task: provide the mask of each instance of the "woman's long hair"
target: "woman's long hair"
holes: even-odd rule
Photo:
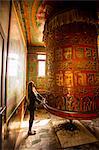
[[[28,98],[29,98],[32,92],[32,82],[29,82],[28,87]]]

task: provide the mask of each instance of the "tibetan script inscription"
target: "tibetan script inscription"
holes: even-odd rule
[[[93,73],[89,73],[88,75],[87,73],[87,84],[90,85],[94,85],[94,74]]]
[[[56,74],[56,84],[59,86],[63,86],[63,74],[61,70],[60,72]]]
[[[84,58],[84,48],[76,48],[75,53],[76,54],[76,58],[81,58],[79,59]]]
[[[70,47],[66,48],[64,50],[64,55],[65,59],[72,59],[72,48]]]
[[[66,71],[64,75],[64,82],[65,86],[70,87],[74,86],[73,85],[73,73],[72,73],[68,71]]]
[[[88,59],[92,59],[92,48],[86,48],[86,56]]]
[[[77,86],[80,85],[78,86],[82,86],[86,85],[86,74],[85,73],[75,72],[75,85]]]

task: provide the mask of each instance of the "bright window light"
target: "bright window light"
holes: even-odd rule
[[[46,60],[46,55],[45,55],[41,54],[43,55],[38,55],[38,60]]]
[[[46,55],[42,54],[41,56],[41,54],[37,56],[38,62],[38,76],[40,77],[44,77],[46,72],[45,73],[46,63]]]
[[[8,68],[9,66],[8,72],[9,76],[17,76],[18,64],[18,56],[15,54],[10,54],[9,57],[9,64]]]
[[[45,61],[39,61],[38,64],[38,76],[45,76]]]

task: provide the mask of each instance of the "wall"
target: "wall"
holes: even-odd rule
[[[7,48],[8,32],[9,18],[10,6],[10,2],[8,1],[4,2],[6,1],[0,1],[0,34],[2,35],[4,43],[4,46],[2,42],[1,44],[1,40],[0,42],[0,46],[4,49],[1,49],[0,47],[0,55],[1,53],[0,58],[0,60],[2,64],[0,64],[1,74],[0,73],[1,83],[0,81],[1,93],[0,104],[3,108],[6,104],[6,94],[5,96],[6,92],[6,84],[5,86],[6,82],[5,83],[6,79],[6,68],[7,52]],[[2,47],[1,45],[2,44]]]
[[[11,113],[12,112],[17,108],[20,103],[24,98],[26,94],[26,66],[27,54],[26,43],[25,43],[21,28],[19,22],[14,5],[13,3],[12,8],[11,16],[10,29],[9,47],[8,52],[8,62],[7,83],[7,118],[10,117]]]
[[[19,128],[24,115],[24,105],[25,101],[24,101],[26,94],[26,77],[27,57],[27,51],[26,44],[24,38],[19,21],[17,15],[13,2],[12,5],[11,5],[10,1],[5,1],[1,0],[0,3],[0,71],[1,69],[0,78],[0,107],[6,106],[6,109],[4,117],[2,118],[2,122],[3,128],[0,127],[2,130],[2,134],[3,146],[6,145],[6,146],[9,150],[8,146],[14,146],[18,136],[18,133],[16,136],[16,129],[14,129],[15,134],[14,132],[13,134],[14,138],[13,137],[11,141],[10,133],[9,135],[11,124],[13,124],[13,120],[18,121],[17,126]],[[12,6],[12,10],[11,7],[9,6]],[[4,41],[4,46],[3,44]],[[8,141],[7,143],[5,142]]]
[[[46,77],[38,77],[37,74],[37,69],[38,65],[37,58],[37,54],[43,54],[41,53],[46,54],[46,52],[45,47],[29,47],[28,50],[28,82],[31,80],[33,80],[37,86],[38,90],[41,92],[45,92],[46,90],[46,86],[47,82],[46,84],[47,80],[46,82]]]

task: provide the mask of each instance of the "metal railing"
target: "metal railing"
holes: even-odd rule
[[[6,109],[6,107],[0,107],[0,150],[2,150],[2,126],[3,122],[2,119],[3,121],[2,117]]]

